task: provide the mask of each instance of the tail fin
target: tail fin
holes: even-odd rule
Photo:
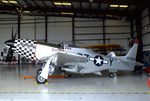
[[[129,51],[125,57],[127,59],[132,61],[136,61],[136,57],[138,48],[138,44],[136,42],[131,49]]]

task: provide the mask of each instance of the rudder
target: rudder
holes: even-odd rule
[[[136,61],[137,52],[138,48],[138,44],[136,42],[129,51],[125,57],[127,59],[132,61]]]

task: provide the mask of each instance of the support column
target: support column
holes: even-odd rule
[[[21,15],[18,15],[18,39],[22,38],[20,36],[20,21]],[[20,55],[18,55],[18,64],[20,64]]]
[[[134,38],[133,33],[133,19],[131,18],[130,22],[130,26],[131,38],[132,40]]]
[[[150,7],[148,7],[148,11],[149,19],[149,25],[150,23]]]
[[[142,34],[142,21],[141,14],[140,12],[136,18],[136,28],[137,34],[137,38],[139,42],[139,45],[137,55],[137,59],[135,59],[139,62],[143,63],[143,47]],[[135,68],[135,71],[141,71],[142,69],[142,67],[139,67]]]
[[[75,28],[74,23],[74,17],[72,17],[72,41],[74,46],[75,42],[75,33],[74,26]]]
[[[48,42],[48,18],[46,14],[45,19],[45,42]]]
[[[107,43],[105,42],[106,38],[105,27],[105,17],[103,20],[103,44]]]
[[[20,15],[18,15],[18,37],[20,40]]]
[[[34,40],[36,40],[36,18],[34,21]]]

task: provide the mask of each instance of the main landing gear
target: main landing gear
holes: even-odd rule
[[[42,77],[40,75],[42,71],[41,67],[40,69],[37,70],[36,78],[36,82],[39,84],[45,84],[47,81],[47,79],[45,79]]]
[[[39,84],[45,84],[47,81],[48,80],[44,78],[39,75],[43,72],[42,71],[45,65],[44,63],[43,67],[37,70],[36,78],[36,82]],[[49,70],[48,73],[49,71],[48,75],[52,75],[55,69],[54,65],[50,64],[49,66]]]

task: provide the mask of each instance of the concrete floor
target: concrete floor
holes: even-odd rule
[[[148,76],[145,73],[141,75],[138,75],[131,72],[123,72],[119,73],[117,77],[113,78],[109,78],[106,72],[105,75],[101,76],[93,75],[95,74],[85,75],[74,75],[70,78],[56,79],[48,79],[48,84],[41,85],[37,85],[34,78],[27,79],[23,80],[22,76],[34,76],[39,66],[25,65],[17,66],[19,65],[0,65],[0,101],[53,101],[93,101],[91,100],[98,101],[146,101],[150,101],[150,89],[147,85]]]

